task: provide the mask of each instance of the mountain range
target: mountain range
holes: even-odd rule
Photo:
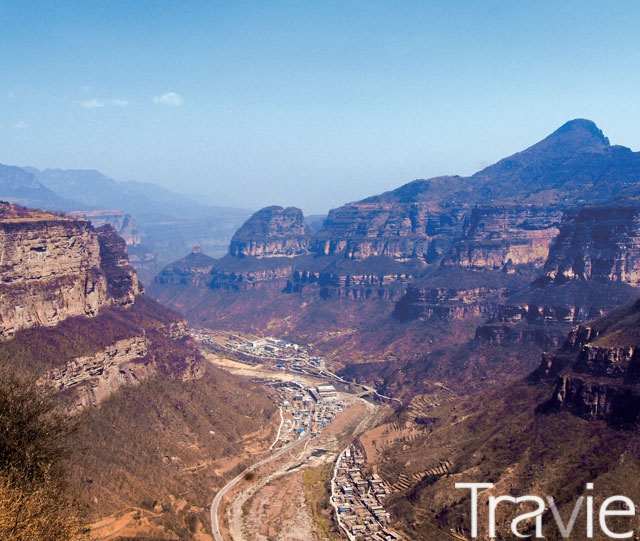
[[[201,324],[214,328],[281,335],[324,355],[345,379],[373,384],[380,393],[402,398],[403,403],[385,423],[366,433],[359,441],[371,468],[392,486],[393,525],[415,540],[468,539],[471,534],[469,491],[457,490],[455,483],[491,483],[479,496],[479,509],[486,509],[490,495],[552,495],[561,517],[570,517],[577,497],[590,495],[587,487],[595,483],[594,506],[622,490],[636,502],[640,494],[630,482],[640,472],[638,334],[640,283],[640,153],[611,144],[594,122],[580,119],[568,122],[540,142],[469,177],[444,177],[410,182],[397,189],[331,210],[319,231],[308,231],[300,209],[268,207],[255,214],[233,235],[227,255],[218,259],[194,252],[166,267],[150,286],[150,294]],[[571,538],[610,539],[604,530],[589,533],[584,513],[579,515]],[[496,516],[499,538],[510,538],[513,513],[501,506]],[[542,517],[546,539],[565,539],[548,508]],[[613,531],[634,531],[634,521],[617,517]],[[521,523],[522,535],[536,535],[533,520]],[[480,537],[488,538],[485,516]]]
[[[327,353],[336,351],[348,376],[374,380],[387,391],[409,392],[406,386],[432,376],[456,375],[454,383],[466,388],[526,373],[534,368],[543,349],[559,345],[571,326],[598,316],[638,296],[638,232],[640,155],[622,146],[612,146],[594,122],[580,119],[568,122],[544,140],[469,177],[444,177],[410,182],[397,189],[331,210],[317,233],[306,228],[301,210],[270,206],[256,213],[233,235],[227,256],[204,260],[204,254],[190,255],[166,267],[149,287],[151,294],[192,319],[216,328],[259,330],[270,328]]]
[[[215,255],[222,255],[234,231],[250,213],[243,210],[202,204],[152,183],[132,181],[122,182],[116,181],[95,170],[66,170],[52,169],[40,170],[30,167],[17,167],[0,165],[0,199],[29,207],[55,211],[73,212],[90,220],[98,226],[109,222],[127,241],[130,258],[144,283],[149,283],[163,266],[197,245],[203,246],[207,251]]]
[[[184,217],[189,203],[134,183],[121,186],[95,172],[50,172],[2,166],[4,197],[77,211],[67,215],[0,203],[0,354],[2,370],[25,375],[54,391],[56,406],[78,420],[66,473],[75,508],[90,520],[121,512],[135,532],[161,539],[205,538],[209,493],[241,470],[236,456],[249,442],[261,448],[274,438],[264,421],[275,423],[276,409],[264,391],[205,362],[187,331],[187,322],[213,329],[245,331],[287,339],[305,346],[346,380],[370,384],[380,393],[401,400],[385,422],[363,434],[355,444],[366,454],[367,466],[393,489],[388,504],[394,527],[416,541],[469,538],[470,493],[455,488],[457,482],[490,482],[478,498],[483,511],[490,495],[552,494],[562,517],[570,516],[577,497],[590,495],[588,483],[595,483],[594,506],[624,487],[626,496],[640,502],[640,493],[632,482],[640,471],[640,409],[638,335],[640,316],[640,154],[611,144],[592,121],[571,120],[542,141],[469,177],[444,177],[410,182],[394,190],[333,209],[319,226],[311,227],[299,208],[269,206],[248,217],[229,239],[226,256],[217,257],[203,245],[164,267],[145,292],[126,253],[150,238],[127,211]],[[505,504],[496,512],[498,534],[509,539],[511,514]],[[546,539],[563,539],[549,509],[543,516]],[[614,517],[609,524],[617,532],[634,528],[628,517]],[[574,535],[587,538],[585,515],[580,513]],[[520,523],[522,534],[536,534],[534,521]],[[128,198],[132,206],[120,209],[96,208],[101,202],[123,206]],[[8,466],[0,459],[0,493]],[[67,197],[86,198],[81,209]],[[592,538],[608,539],[600,529]]]

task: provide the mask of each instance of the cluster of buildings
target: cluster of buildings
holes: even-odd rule
[[[266,384],[275,389],[278,395],[278,403],[283,412],[283,422],[278,438],[278,443],[287,444],[293,439],[309,433],[314,436],[334,420],[335,416],[344,409],[345,403],[338,399],[336,388],[330,385],[324,385],[308,388],[298,382],[270,381],[253,381]],[[323,388],[321,393],[318,388]]]
[[[235,332],[219,331],[212,331],[207,329],[191,328],[190,333],[194,339],[203,345],[216,351],[223,351],[233,352],[235,357],[242,361],[250,361],[257,360],[263,363],[276,362],[271,366],[275,369],[284,369],[296,372],[303,376],[326,377],[330,373],[326,371],[326,363],[323,358],[312,355],[301,345],[273,337],[267,337],[263,338]]]
[[[244,349],[251,351],[256,351],[261,350],[272,353],[279,353],[281,349],[288,349],[297,352],[301,346],[297,344],[271,337],[261,338],[246,342]]]
[[[377,473],[367,477],[363,472],[365,460],[361,451],[356,447],[351,445],[341,453],[335,466],[332,482],[332,490],[331,501],[334,507],[338,522],[351,541],[369,540],[378,541],[396,541],[403,540],[402,536],[388,527],[391,515],[382,505],[392,491]]]

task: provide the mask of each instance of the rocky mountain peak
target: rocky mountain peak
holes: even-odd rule
[[[593,121],[586,119],[575,119],[567,122],[546,138],[532,148],[537,147],[547,148],[552,146],[567,150],[574,149],[581,150],[605,148],[610,146],[609,139],[605,137],[602,131]]]

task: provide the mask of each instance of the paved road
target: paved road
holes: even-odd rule
[[[250,472],[274,460],[286,452],[297,446],[301,443],[309,439],[310,433],[304,434],[304,436],[280,449],[271,455],[244,470],[223,487],[216,495],[211,505],[210,511],[211,515],[212,531],[215,541],[224,541],[219,529],[218,513],[220,504],[222,499],[228,491],[232,488]]]

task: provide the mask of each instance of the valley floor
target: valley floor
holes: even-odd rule
[[[389,412],[388,408],[369,402],[352,394],[338,393],[338,399],[344,406],[331,422],[310,436],[305,434],[285,453],[268,463],[244,471],[240,479],[225,496],[226,505],[219,511],[220,525],[220,539],[239,541],[259,540],[296,541],[310,541],[314,539],[345,539],[344,534],[332,523],[329,499],[331,489],[328,484],[333,466],[342,450],[367,430],[378,424]],[[218,366],[238,375],[272,381],[297,381],[309,386],[321,384],[320,380],[275,370],[259,365],[250,365],[208,354],[207,358]]]

